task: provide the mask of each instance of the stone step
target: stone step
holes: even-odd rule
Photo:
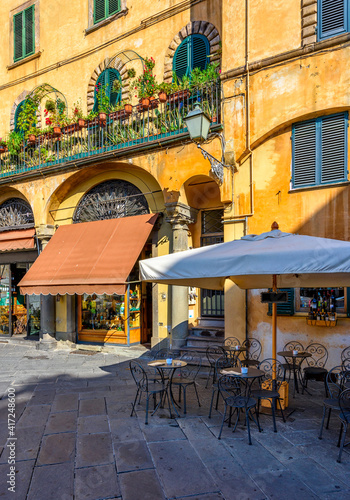
[[[189,332],[190,336],[204,337],[207,338],[211,337],[213,338],[222,339],[223,341],[224,335],[224,328],[210,328],[194,327]]]
[[[206,349],[209,346],[218,346],[222,344],[222,340],[218,339],[220,338],[207,337],[189,336],[187,339],[187,344],[185,344],[189,347],[194,347]]]

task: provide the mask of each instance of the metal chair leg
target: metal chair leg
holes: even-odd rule
[[[139,393],[139,389],[137,389],[137,391],[134,401],[134,403],[132,403],[132,410],[130,415],[132,418],[134,411],[135,413],[135,407],[137,399]]]
[[[326,429],[330,428],[329,427],[330,417],[332,408],[329,408],[328,416],[327,420]]]
[[[214,396],[215,395],[215,391],[213,388],[212,393],[212,394],[210,406],[209,414],[208,418],[211,418],[212,409]]]
[[[250,430],[249,414],[249,410],[246,409],[246,421],[248,433],[248,441],[249,445],[252,445]]]
[[[326,407],[324,406],[323,410],[323,414],[322,419],[320,431],[318,438],[321,440],[322,438],[323,429],[324,425],[326,410]]]
[[[225,407],[222,421],[220,430],[219,434],[218,439],[221,439],[221,436],[224,423],[226,418],[227,405],[225,402]]]
[[[199,408],[201,406],[198,393],[195,381],[194,384],[194,386],[197,398]]]
[[[339,463],[341,463],[341,457],[344,446],[346,436],[347,428],[347,424],[343,422],[342,425],[342,436],[339,453],[337,461]]]

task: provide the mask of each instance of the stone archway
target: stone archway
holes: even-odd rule
[[[165,57],[164,75],[163,78],[165,82],[172,82],[173,60],[177,48],[187,36],[194,34],[200,34],[204,36],[208,39],[210,47],[210,62],[221,62],[220,37],[219,33],[214,25],[206,21],[195,21],[189,23],[179,31],[179,33],[174,37],[167,50]]]

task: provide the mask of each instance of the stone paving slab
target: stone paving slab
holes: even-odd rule
[[[125,443],[114,441],[113,443],[117,468],[118,472],[128,472],[138,470],[154,468],[154,465],[147,445],[145,441],[129,441]]]
[[[73,500],[74,476],[72,467],[68,464],[59,464],[57,465],[49,465],[35,468],[28,495],[25,500]]]
[[[119,478],[122,495],[123,500],[165,500],[166,498],[164,494],[155,470],[144,470],[142,471],[120,474]]]
[[[120,496],[120,489],[117,477],[116,469],[114,464],[109,465],[95,466],[76,470],[74,500],[92,500],[116,497]]]
[[[78,437],[77,442],[77,448],[76,467],[85,467],[97,465],[102,465],[112,463],[114,462],[114,460],[111,437],[109,433],[102,433],[98,434],[83,434]]]
[[[74,461],[76,436],[72,433],[60,433],[58,434],[47,435],[43,437],[42,443],[38,458],[37,465],[46,465]]]

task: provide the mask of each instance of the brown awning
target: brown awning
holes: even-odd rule
[[[35,233],[35,228],[29,228],[31,229],[15,230],[0,232],[0,251],[3,252],[11,251],[20,250],[26,249],[31,250],[35,248],[35,243],[34,239]]]
[[[157,215],[146,214],[137,216],[60,226],[38,258],[23,278],[19,284],[22,294],[42,294],[46,295],[95,293],[100,294],[121,294],[125,293],[127,279],[146,242],[149,235],[157,219]]]

